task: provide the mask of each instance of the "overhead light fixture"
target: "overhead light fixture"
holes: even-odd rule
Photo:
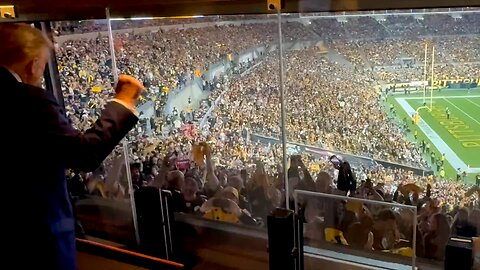
[[[109,20],[116,21],[121,21],[138,20],[151,20],[155,18],[151,17],[132,17],[130,18],[112,18]]]
[[[137,20],[144,20],[163,19],[185,19],[198,18],[202,18],[205,16],[203,15],[194,15],[192,16],[182,16],[164,17],[139,17],[121,18],[112,18],[109,20],[116,21],[120,21]]]
[[[16,18],[16,15],[14,5],[0,5],[0,18],[3,19],[12,19]]]

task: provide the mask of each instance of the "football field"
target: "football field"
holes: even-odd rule
[[[408,124],[412,130],[410,136],[413,139],[412,135],[416,129],[418,135],[417,142],[424,140],[431,143],[431,147],[435,152],[437,158],[444,154],[446,158],[445,167],[446,177],[456,179],[457,168],[468,173],[468,182],[473,183],[476,175],[480,173],[480,90],[473,90],[469,92],[465,90],[444,90],[441,92],[435,92],[432,101],[428,95],[426,101],[428,108],[418,109],[420,120],[417,125],[412,124],[411,120],[411,116],[416,112],[418,108],[423,106],[423,95],[419,94],[415,95],[400,95],[391,97],[389,101],[395,105],[398,117],[402,119],[408,118]],[[438,166],[432,166],[432,169],[436,172]],[[450,112],[450,117],[447,116],[447,107]],[[425,157],[430,160],[429,156]]]

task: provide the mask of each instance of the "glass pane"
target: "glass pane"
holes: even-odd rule
[[[381,188],[376,190],[381,201],[391,201],[396,192],[404,195],[397,207],[412,205],[418,207],[419,239],[427,238],[427,245],[419,254],[419,262],[436,265],[444,258],[444,248],[452,230],[469,237],[479,234],[466,228],[477,228],[478,194],[477,186],[480,182],[480,160],[476,154],[480,146],[478,142],[480,126],[477,115],[480,108],[478,40],[477,31],[472,25],[479,22],[480,14],[474,10],[465,13],[460,10],[437,9],[419,10],[331,13],[302,13],[298,21],[302,23],[302,28],[295,31],[295,36],[314,34],[310,42],[297,40],[297,45],[289,49],[291,31],[283,29],[286,97],[288,142],[296,152],[290,153],[288,180],[291,188],[319,192],[326,192],[319,179],[329,176],[334,181],[337,190],[342,170],[334,169],[347,160],[358,187],[368,181]],[[410,185],[419,191],[406,192],[401,187]],[[377,257],[372,254],[364,254],[365,257]],[[354,191],[351,196],[358,196]]]
[[[92,20],[90,21],[65,21],[52,23],[52,28],[55,32],[55,46],[62,90],[65,102],[66,112],[74,127],[80,130],[87,130],[100,115],[103,108],[114,95],[113,83],[112,62],[110,53],[108,35],[106,35],[107,25],[107,20]],[[79,227],[78,236],[95,237],[127,245],[135,245],[136,241],[126,173],[126,168],[121,147],[117,147],[104,161],[98,169],[92,172],[88,172],[69,170],[69,188],[75,204]]]
[[[416,207],[378,201],[373,201],[336,195],[296,190],[296,212],[304,222],[304,249],[305,269],[317,269],[319,262],[314,259],[318,255],[327,255],[331,258],[341,259],[344,263],[357,263],[389,269],[415,269],[416,251],[422,249],[422,240],[418,239],[416,233]],[[371,199],[380,196],[369,181],[357,190],[358,197],[364,195]],[[448,226],[446,217],[439,214],[437,222],[443,222]],[[322,184],[326,184],[325,179],[321,179]]]
[[[106,20],[82,20],[78,21],[62,21],[52,22],[52,30],[54,30],[58,36],[63,36],[75,34],[96,33],[106,31],[108,31],[108,26],[107,28]]]
[[[172,194],[169,206],[175,211],[175,230],[173,243],[179,248],[174,259],[185,262],[196,256],[209,260],[200,253],[203,248],[214,249],[223,242],[228,244],[225,249],[236,250],[245,256],[246,249],[237,250],[248,242],[250,250],[255,250],[257,259],[245,260],[251,269],[266,269],[266,217],[272,209],[282,204],[282,188],[277,164],[281,161],[281,151],[278,143],[280,118],[278,84],[278,31],[275,15],[247,15],[190,18],[169,18],[126,20],[115,19],[112,23],[116,29],[113,34],[115,46],[116,63],[120,73],[132,75],[143,82],[147,90],[139,107],[140,121],[135,131],[129,134],[130,161],[136,166],[132,169],[133,187],[139,191],[152,187],[160,188]],[[289,39],[304,39],[304,34],[299,23],[284,23],[292,32]],[[235,267],[227,262],[221,262],[222,267]]]

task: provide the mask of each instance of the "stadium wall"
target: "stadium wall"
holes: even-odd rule
[[[142,114],[138,117],[142,119],[145,118],[149,118],[153,117],[155,113],[154,104],[152,101],[147,101],[138,107],[138,111],[142,113]]]
[[[189,97],[193,105],[194,104],[198,104],[200,100],[204,99],[208,97],[209,93],[208,91],[202,91],[202,84],[201,79],[198,78],[186,83],[188,84],[180,90],[176,91],[175,90],[170,93],[168,97],[168,100],[164,108],[164,114],[172,114],[174,106],[179,112],[185,110],[188,106],[192,106],[188,103]]]
[[[153,26],[134,28],[112,30],[113,33],[130,33],[135,34],[149,32],[165,31],[195,28],[199,28],[219,26],[236,26],[252,24],[258,24],[275,23],[278,21],[275,19],[266,19],[264,20],[244,20],[232,21],[210,22],[196,23],[184,24],[180,24],[157,26]],[[98,31],[98,32],[74,34],[62,35],[55,37],[55,41],[59,44],[69,40],[90,39],[95,38],[99,36],[107,36],[109,31]],[[284,22],[297,22],[302,23],[301,19],[288,19]]]
[[[243,20],[228,21],[210,22],[195,23],[154,26],[113,30],[113,33],[142,33],[152,31],[154,32],[159,31],[166,31],[174,29],[182,29],[197,28],[219,26],[224,26],[228,25],[235,26],[253,24],[264,24],[271,23],[273,24],[277,22],[277,18],[267,19]],[[97,31],[99,32],[62,35],[55,37],[55,41],[59,44],[69,40],[90,39],[100,36],[107,36],[109,31]],[[460,33],[456,35],[430,35],[418,36],[420,37],[429,38],[452,37],[475,37],[478,35],[469,33],[461,34]],[[312,18],[305,17],[303,18],[284,18],[283,23],[294,22],[299,23],[304,25],[308,25]],[[386,40],[400,40],[404,37],[398,37],[385,37]],[[378,38],[358,38],[354,40],[375,40]],[[106,18],[105,20],[97,20],[100,22],[106,22]],[[338,17],[337,13],[334,17]],[[372,15],[364,15],[368,17]],[[314,19],[322,19],[322,17]],[[116,18],[111,20],[117,20]],[[276,28],[276,25],[272,26]],[[328,16],[323,18],[328,18]]]
[[[314,146],[307,145],[298,143],[288,142],[290,149],[292,146],[297,148],[299,152],[305,152],[313,155],[318,157],[327,158],[332,155],[336,155],[341,157],[353,164],[362,164],[368,167],[373,165],[380,164],[385,167],[390,168],[396,168],[411,171],[418,175],[433,175],[433,171],[423,168],[414,167],[392,162],[384,161],[386,160],[375,159],[368,157],[356,155],[338,151],[334,151]],[[258,134],[250,134],[250,140],[266,144],[276,144],[280,143],[280,140],[276,138],[262,135]]]

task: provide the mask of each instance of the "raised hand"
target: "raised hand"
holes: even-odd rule
[[[115,98],[123,102],[132,108],[135,108],[138,100],[141,94],[145,88],[141,82],[131,76],[127,75],[121,75],[118,80],[117,85],[115,89],[116,95],[115,93]]]

